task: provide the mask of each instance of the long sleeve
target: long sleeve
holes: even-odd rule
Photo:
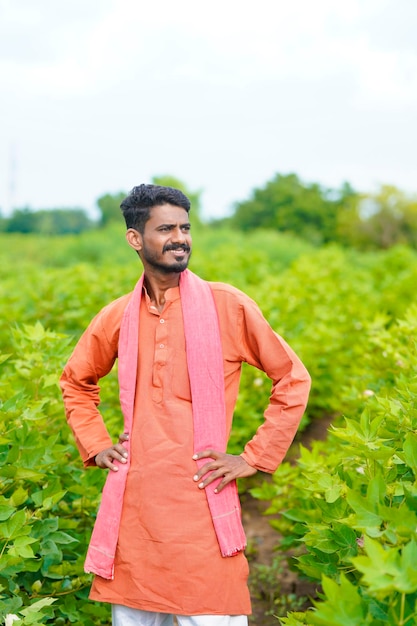
[[[236,370],[242,360],[264,372],[271,380],[271,394],[264,415],[264,421],[255,434],[245,447],[242,456],[250,465],[262,471],[271,473],[275,471],[283,459],[294,438],[307,403],[311,382],[309,374],[301,361],[284,339],[275,333],[262,314],[257,304],[243,292],[221,283],[212,283],[215,296],[218,307],[225,361],[226,391],[229,402],[229,411],[233,410],[236,393]]]
[[[270,473],[274,472],[282,461],[296,433],[307,403],[311,382],[310,377],[302,362],[282,337],[276,334],[265,319],[256,303],[244,294],[238,294],[239,304],[235,319],[236,324],[231,327],[235,343],[241,351],[240,359],[265,372],[272,382],[272,387],[268,405],[264,413],[264,421],[252,439],[247,443],[241,456],[252,466],[262,471]],[[232,314],[229,300],[228,312]]]
[[[110,372],[117,357],[120,323],[123,311],[127,303],[127,295],[106,307],[95,317],[81,337],[64,369],[60,381],[68,424],[73,432],[81,457],[85,465],[92,465],[96,454],[113,444],[99,409],[100,393],[99,380]]]

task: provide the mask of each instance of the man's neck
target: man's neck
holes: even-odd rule
[[[153,275],[146,272],[144,279],[144,283],[152,305],[156,307],[159,312],[161,312],[165,304],[165,294],[167,290],[179,286],[180,273],[172,273],[165,275]]]

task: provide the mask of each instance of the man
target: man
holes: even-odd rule
[[[310,385],[309,374],[293,351],[269,326],[255,303],[239,290],[222,283],[206,283],[187,269],[191,251],[188,197],[177,189],[151,185],[136,186],[121,204],[127,227],[127,241],[140,257],[145,270],[133,293],[123,296],[103,309],[85,331],[64,370],[61,381],[67,417],[85,465],[95,465],[109,471],[86,561],[86,571],[95,572],[90,598],[111,603],[114,626],[171,626],[175,615],[180,626],[246,626],[251,603],[247,586],[248,565],[243,552],[245,545],[235,481],[260,471],[273,472],[278,467],[293,439],[306,404]],[[272,391],[264,422],[239,456],[225,453],[238,391],[241,364],[245,361],[266,372],[272,381]],[[108,373],[117,357],[121,404],[126,426],[118,444],[111,441],[99,411],[99,379]]]

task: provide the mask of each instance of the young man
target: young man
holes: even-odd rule
[[[244,553],[245,541],[235,480],[261,472],[274,472],[292,442],[308,398],[310,379],[305,367],[284,340],[273,331],[254,302],[243,293],[224,283],[206,283],[187,269],[191,251],[188,198],[177,189],[143,184],[132,190],[121,206],[127,225],[127,242],[140,256],[144,272],[133,292],[108,305],[96,316],[79,341],[60,379],[68,419],[85,465],[96,465],[109,471],[86,561],[86,570],[96,573],[90,595],[92,599],[111,603],[114,626],[171,626],[175,615],[180,626],[245,626],[251,610],[247,584],[248,566]],[[239,456],[225,453],[231,427],[242,361],[265,371],[272,381],[272,392],[261,426]],[[99,411],[99,379],[109,372],[118,357],[120,399],[126,427],[118,443],[112,443]]]

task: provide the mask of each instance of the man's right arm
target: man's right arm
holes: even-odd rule
[[[102,310],[93,320],[80,339],[64,369],[60,381],[64,402],[67,421],[72,431],[84,465],[96,465],[96,456],[114,447],[111,439],[98,408],[100,401],[100,389],[98,384],[100,379],[110,372],[117,357],[118,341],[121,317],[126,303],[121,300]],[[100,456],[98,465],[102,466],[103,460]],[[120,454],[117,447],[115,453]],[[120,442],[115,446],[121,446]],[[108,467],[107,462],[104,466]]]

